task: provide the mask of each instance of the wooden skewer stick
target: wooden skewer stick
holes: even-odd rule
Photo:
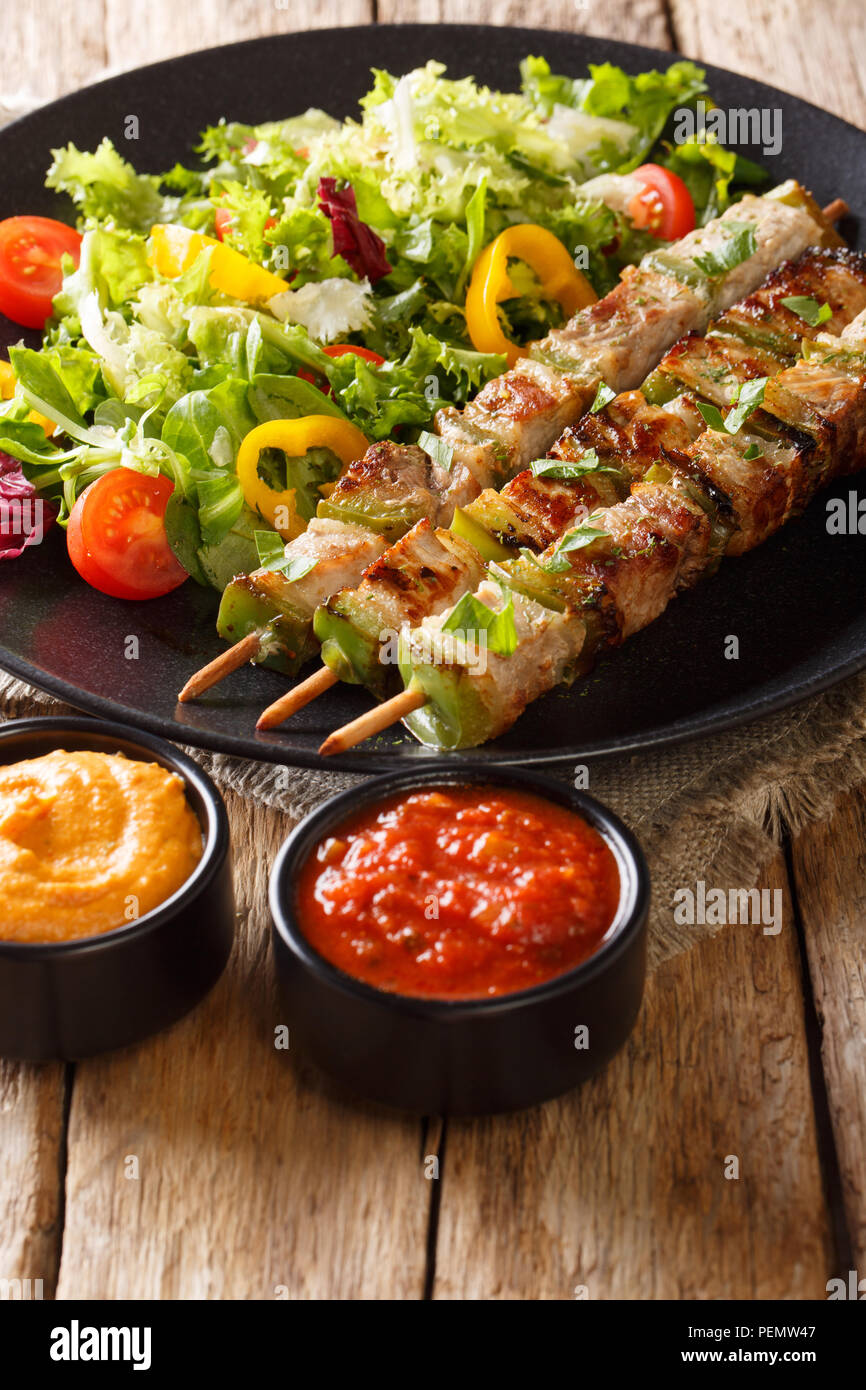
[[[257,721],[256,728],[262,730],[273,728],[279,725],[296,712],[311,702],[337,683],[338,678],[329,667],[323,665],[318,671],[288,692],[266,708]]]
[[[260,638],[259,632],[252,632],[223,652],[216,658],[194,674],[179,693],[178,700],[182,703],[192,700],[215,685],[232,672],[238,669],[253,657],[258,649]]]
[[[397,722],[426,703],[427,697],[423,692],[409,689],[379,705],[331,734],[320,747],[319,753],[327,756],[347,751]]]
[[[843,198],[836,198],[823,208],[823,214],[828,221],[835,223],[848,214],[850,210],[848,205]]]

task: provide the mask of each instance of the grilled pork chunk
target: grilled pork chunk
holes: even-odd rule
[[[233,582],[233,586],[242,586],[282,605],[289,598],[294,614],[311,616],[317,606],[325,600],[335,585],[339,587],[358,582],[364,570],[386,547],[382,537],[356,526],[348,526],[333,521],[314,519],[303,534],[289,543],[286,553],[288,558],[315,559],[315,566],[303,578],[290,580],[283,572],[262,569],[249,576],[239,576]]]
[[[621,468],[628,480],[641,478],[649,467],[661,457],[685,454],[694,439],[705,427],[703,418],[690,396],[679,396],[664,406],[650,405],[640,391],[621,392],[601,413],[586,416],[563,434],[550,451],[551,457],[565,460],[578,459],[589,449],[593,449],[604,466]]]
[[[318,506],[319,515],[362,525],[383,535],[391,541],[396,540],[419,519],[437,515],[442,497],[449,485],[448,472],[430,459],[424,451],[415,445],[401,445],[387,441],[372,445],[361,458],[352,463],[341,476],[329,497]]]
[[[433,527],[426,518],[367,568],[358,587],[359,598],[372,602],[381,628],[397,631],[407,624],[414,626],[428,613],[436,613],[450,607],[469,584],[473,587],[482,579],[484,565],[474,547],[449,531]]]
[[[418,625],[426,615],[448,610],[462,594],[473,589],[482,580],[485,566],[473,545],[446,530],[433,528],[429,520],[423,519],[366,570],[358,586],[333,594],[315,615],[314,631],[320,642],[323,661],[343,680],[363,684],[382,698],[399,680],[395,647],[396,635],[407,625]]]
[[[447,614],[427,618],[408,636],[403,668],[412,671],[423,689],[428,681],[438,698],[407,721],[423,740],[439,747],[471,746],[490,736],[488,730],[506,731],[530,701],[565,679],[579,658],[585,630],[577,615],[557,612],[516,591],[508,596],[497,583],[485,579],[476,589],[476,598],[494,612],[500,612],[510,602],[516,637],[516,650],[504,657],[478,641],[478,634],[442,631]]]
[[[287,555],[295,558],[314,560],[316,565],[305,575],[291,582],[292,602],[301,611],[312,613],[335,588],[357,581],[354,576],[365,569],[385,548],[384,538],[359,527],[324,518],[313,518],[304,532],[288,544]],[[275,581],[289,582],[281,575],[275,575]]]
[[[794,359],[799,355],[802,339],[818,337],[822,332],[837,336],[866,306],[866,262],[861,254],[844,247],[831,249],[813,248],[795,261],[786,261],[769,274],[763,284],[743,301],[733,306],[715,323],[713,331],[719,334],[733,334],[745,342],[756,343],[774,355]],[[828,304],[832,316],[821,324],[811,324],[781,301],[794,297],[812,301],[819,306]]]

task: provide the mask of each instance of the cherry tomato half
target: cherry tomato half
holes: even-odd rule
[[[173,484],[163,476],[153,477],[132,470],[119,468],[92,482],[77,499],[67,526],[67,545],[70,558],[78,573],[93,587],[114,597],[129,599],[146,599],[162,596],[180,585],[189,577],[174,555],[167,540],[164,522],[166,504],[173,491]]]
[[[71,255],[77,267],[80,257],[81,235],[73,228],[55,220],[36,216],[16,216],[0,221],[0,312],[17,324],[27,328],[42,328],[52,312],[52,301],[62,285],[61,259],[64,253]]]
[[[683,180],[673,172],[656,164],[648,163],[634,170],[634,177],[644,183],[645,191],[632,199],[628,211],[635,226],[665,240],[677,240],[695,228],[695,208],[689,191]]]

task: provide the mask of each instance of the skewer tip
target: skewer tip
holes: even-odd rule
[[[845,200],[841,198],[836,198],[822,209],[825,218],[830,222],[834,223],[847,216],[850,210],[849,206]]]
[[[249,633],[194,674],[187,682],[178,694],[177,698],[180,703],[185,703],[199,696],[250,660],[257,652],[259,645],[259,633],[256,631]]]
[[[394,724],[426,703],[427,698],[424,692],[410,688],[402,692],[334,732],[323,742],[319,749],[320,756],[330,756],[347,751]]]
[[[319,754],[324,757],[330,756],[345,750],[340,736],[343,730],[337,730],[326,738],[320,746],[318,750]]]
[[[299,710],[314,700],[337,682],[337,677],[329,667],[323,665],[319,670],[267,707],[260,716],[256,724],[257,730],[267,730],[278,726]]]

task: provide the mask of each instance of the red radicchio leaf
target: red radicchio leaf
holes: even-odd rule
[[[365,277],[373,284],[392,270],[385,254],[385,242],[358,216],[355,193],[350,183],[338,191],[336,178],[321,177],[317,192],[320,210],[331,220],[334,250],[333,255],[341,255],[360,277]]]
[[[0,560],[17,558],[28,545],[38,544],[56,516],[56,507],[38,497],[36,488],[25,478],[20,462],[0,450]]]

